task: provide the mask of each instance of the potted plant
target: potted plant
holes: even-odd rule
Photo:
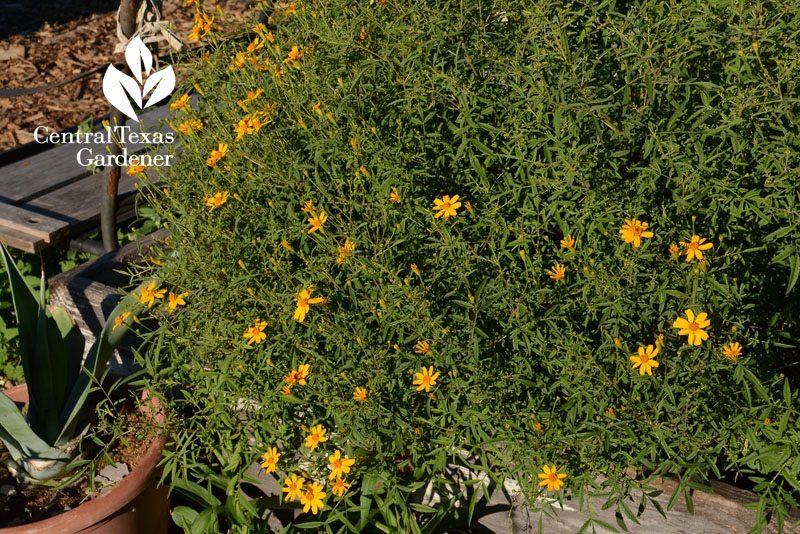
[[[47,309],[45,298],[44,272],[38,295],[25,281],[5,247],[0,246],[10,282],[13,302],[19,325],[19,347],[26,383],[6,391],[0,398],[0,436],[8,452],[5,464],[22,485],[56,486],[64,481],[81,460],[81,442],[89,430],[86,402],[93,384],[100,380],[109,358],[126,333],[141,305],[135,295],[126,296],[114,309],[83,362],[84,340],[63,308]],[[137,468],[108,492],[56,517],[0,530],[10,534],[60,531],[64,533],[91,532],[165,532],[168,506],[165,489],[157,489],[156,466],[166,439],[162,436],[151,444]],[[27,403],[27,411],[24,415],[16,403]],[[163,414],[156,411],[153,418],[163,422]]]

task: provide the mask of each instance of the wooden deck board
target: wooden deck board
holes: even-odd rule
[[[20,204],[57,190],[88,175],[86,169],[77,162],[78,151],[84,148],[91,148],[93,155],[110,153],[105,143],[88,143],[86,144],[65,144],[52,148],[21,161],[10,164],[0,168],[0,203]],[[166,105],[143,114],[140,118],[143,131],[156,131],[160,125],[159,120],[169,116],[170,110]],[[129,154],[140,152],[146,147],[141,143],[130,143],[125,145]],[[126,124],[131,126],[132,131],[140,131],[139,125],[130,121]]]

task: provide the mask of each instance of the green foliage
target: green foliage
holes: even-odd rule
[[[189,292],[188,306],[162,320],[145,363],[157,392],[178,386],[185,392],[169,400],[176,442],[165,463],[165,477],[174,487],[212,474],[235,504],[208,504],[201,514],[181,513],[182,524],[212,524],[212,512],[237,528],[254,528],[261,511],[237,496],[247,468],[272,446],[281,453],[277,471],[327,483],[324,511],[302,516],[293,529],[434,531],[439,513],[421,504],[418,491],[442,482],[448,463],[519,483],[534,510],[547,509],[538,477],[545,465],[555,465],[582,508],[590,495],[606,495],[622,526],[635,520],[630,491],[645,488],[639,506],[658,505],[648,483],[658,476],[675,476],[680,482],[669,507],[713,477],[733,476],[749,481],[779,526],[800,497],[800,435],[797,431],[800,243],[799,8],[795,3],[751,5],[729,1],[567,3],[546,1],[474,0],[469,2],[310,0],[291,15],[279,14],[266,42],[248,29],[212,42],[212,57],[192,63],[186,89],[197,83],[206,98],[184,115],[202,122],[202,129],[185,137],[182,159],[165,173],[166,193],[153,188],[153,206],[174,231],[158,274],[175,293]],[[337,450],[356,460],[344,498],[332,496],[327,456]],[[687,309],[709,314],[708,340],[695,347],[672,325]],[[654,235],[637,248],[619,238],[625,219],[646,221]],[[660,349],[652,377],[632,369],[631,356],[650,344]],[[696,235],[714,244],[699,261],[669,251]],[[411,383],[427,365],[442,374],[428,396]],[[460,195],[457,216],[435,218],[433,206],[446,195]],[[307,384],[281,394],[286,378],[302,364],[311,365]],[[316,424],[326,428],[330,438],[312,453],[303,444]],[[315,287],[303,323],[294,319],[301,293]],[[245,333],[264,320],[265,341],[248,343]],[[726,358],[721,348],[736,341],[744,347],[739,358]],[[566,266],[563,281],[547,275],[556,264]],[[558,244],[570,234],[578,240],[573,251]],[[367,388],[366,401],[353,401],[355,387]],[[323,211],[327,218],[317,232],[310,223]]]

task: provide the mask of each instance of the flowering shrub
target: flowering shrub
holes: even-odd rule
[[[164,316],[145,362],[156,391],[182,390],[169,399],[175,443],[165,462],[165,478],[195,496],[209,483],[222,489],[226,507],[214,496],[204,514],[180,513],[184,525],[216,515],[237,528],[254,529],[264,508],[301,507],[296,526],[345,532],[377,525],[384,531],[427,532],[456,520],[448,498],[439,509],[422,504],[414,494],[433,482],[434,491],[446,492],[445,467],[453,463],[519,483],[532,510],[546,510],[545,495],[562,498],[604,494],[621,523],[635,521],[636,507],[655,503],[648,481],[666,475],[680,480],[670,506],[715,476],[748,481],[760,498],[758,530],[772,517],[780,523],[800,495],[796,340],[800,331],[796,301],[800,258],[798,91],[800,64],[796,35],[800,14],[795,6],[764,4],[758,13],[729,1],[606,3],[599,7],[548,1],[308,0],[274,14],[274,27],[247,25],[236,35],[207,34],[212,54],[191,64],[185,92],[195,86],[205,97],[196,106],[178,105],[184,154],[151,192],[154,209],[171,224],[172,238],[150,273],[186,304]],[[282,498],[247,501],[236,490],[248,481],[243,472],[254,462],[279,479]],[[633,503],[632,489],[646,490]]]

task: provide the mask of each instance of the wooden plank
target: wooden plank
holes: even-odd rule
[[[31,200],[79,180],[87,176],[86,168],[80,165],[77,160],[78,151],[84,148],[91,148],[93,155],[108,154],[105,143],[88,143],[86,144],[64,144],[20,161],[0,168],[0,203],[20,204]],[[158,121],[173,113],[166,104],[140,116],[141,130],[135,122],[128,121],[127,125],[131,126],[131,131],[157,131],[164,124]],[[141,151],[146,147],[141,143],[130,143],[126,145],[129,155]]]
[[[0,242],[8,246],[13,247],[28,252],[36,252],[46,247],[46,244],[43,239],[33,235],[8,228],[0,228]]]
[[[12,205],[2,204],[0,207],[0,231],[6,229],[10,229],[25,233],[38,238],[42,240],[46,243],[51,243],[68,231],[68,223],[62,220],[53,218],[46,215],[28,210]]]

